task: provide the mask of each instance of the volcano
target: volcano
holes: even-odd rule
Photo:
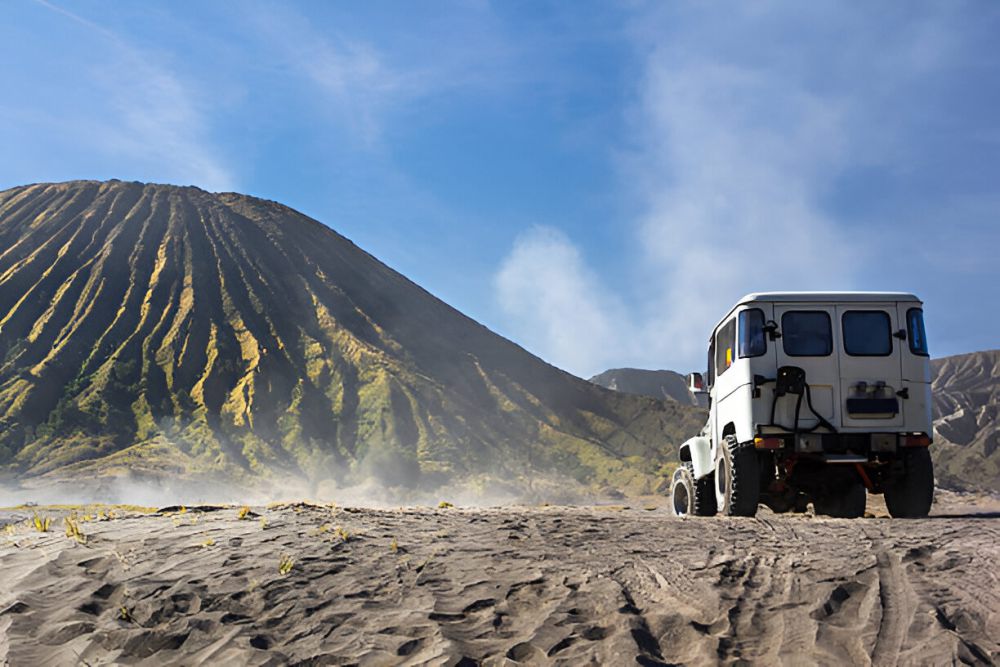
[[[608,391],[559,370],[460,313],[320,223],[278,203],[232,193],[209,193],[197,188],[123,182],[81,181],[18,187],[0,193],[0,466],[11,476],[181,475],[212,472],[240,480],[290,475],[342,485],[367,477],[389,486],[432,488],[478,475],[509,482],[553,473],[586,484],[643,492],[653,489],[680,440],[700,427],[705,415],[697,409]]]

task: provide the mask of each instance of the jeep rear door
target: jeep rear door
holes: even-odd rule
[[[840,383],[842,426],[876,430],[883,427],[898,427],[903,425],[903,403],[895,393],[902,389],[901,364],[901,349],[906,343],[895,336],[901,328],[895,303],[850,303],[836,306],[837,325],[840,335]]]
[[[777,366],[797,366],[805,371],[813,406],[822,417],[835,424],[839,418],[839,407],[840,371],[838,363],[839,340],[835,306],[815,303],[797,304],[775,303],[774,314],[782,336],[775,343],[777,358]],[[795,412],[796,396],[788,395],[778,399],[775,408],[775,423],[792,430],[795,426]],[[798,425],[799,430],[812,428],[818,421],[811,413],[803,396]]]

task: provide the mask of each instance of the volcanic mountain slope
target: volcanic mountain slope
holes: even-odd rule
[[[387,485],[434,487],[458,477],[487,473],[494,479],[514,480],[538,471],[557,471],[587,483],[647,490],[659,466],[673,457],[673,445],[700,427],[703,415],[696,410],[606,391],[552,367],[456,311],[320,223],[276,203],[230,193],[213,195],[198,189],[113,181],[30,185],[0,192],[0,465],[15,475],[106,473],[123,470],[172,475],[216,470],[249,479],[289,473],[343,485],[371,475]]]
[[[939,484],[960,489],[986,489],[1000,494],[1000,363],[1000,349],[948,357],[932,361],[933,393],[935,471]]]
[[[609,389],[625,393],[654,397],[663,400],[674,401],[686,405],[697,405],[697,401],[692,393],[688,389],[685,377],[673,371],[665,370],[651,370],[631,368],[619,368],[605,371],[593,377],[589,381]]]

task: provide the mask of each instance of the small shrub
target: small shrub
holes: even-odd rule
[[[87,540],[87,536],[81,530],[78,522],[72,517],[69,516],[64,518],[65,529],[66,537],[70,538],[81,544],[86,544]]]
[[[454,508],[454,504],[450,502],[443,500],[439,502],[438,507],[440,509],[447,509]]]
[[[291,572],[294,566],[295,562],[293,558],[287,554],[283,554],[280,559],[278,569],[280,575],[284,576]]]
[[[36,531],[44,533],[49,531],[51,521],[51,517],[40,517],[37,513],[33,515],[32,524]]]
[[[250,514],[250,510],[249,506],[241,506],[237,512],[237,516],[239,520],[244,520],[248,518]]]

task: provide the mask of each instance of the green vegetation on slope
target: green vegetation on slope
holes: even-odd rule
[[[694,409],[606,391],[552,367],[457,312],[321,224],[278,204],[233,194],[212,194],[196,189],[111,181],[33,185],[0,192],[0,464],[15,475],[57,473],[96,474],[125,469],[165,475],[215,472],[246,479],[287,474],[344,485],[371,476],[387,485],[432,487],[483,472],[509,481],[541,472],[569,475],[583,483],[649,491],[682,438],[700,428],[704,413]]]

